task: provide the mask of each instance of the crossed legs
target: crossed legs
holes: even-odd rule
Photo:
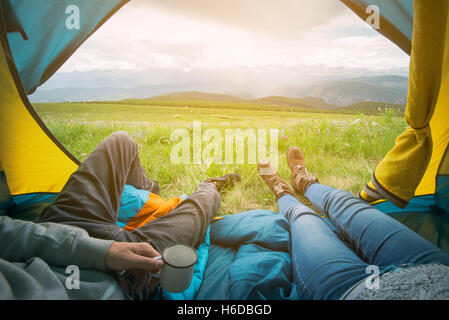
[[[66,224],[83,228],[93,237],[118,241],[137,242],[145,241],[150,243],[154,248],[160,252],[167,246],[176,242],[180,242],[195,246],[199,243],[210,222],[219,210],[220,198],[217,188],[213,183],[203,183],[199,185],[198,189],[168,214],[155,220],[131,232],[124,230],[116,224],[119,210],[121,197],[125,184],[129,184],[137,188],[155,191],[157,185],[147,177],[139,161],[137,143],[125,132],[116,132],[101,142],[72,175],[55,201],[43,211],[40,220],[42,222],[54,222]]]

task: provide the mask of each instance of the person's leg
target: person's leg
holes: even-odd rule
[[[145,172],[140,163],[138,155],[138,147],[135,141],[125,132],[116,132],[101,142],[72,175],[55,201],[41,213],[40,222],[54,222],[72,225],[85,229],[91,236],[106,239],[110,239],[118,241],[137,241],[136,236],[116,225],[121,198],[125,183],[141,189],[147,189],[154,186],[151,180],[146,177]]]
[[[330,187],[321,185],[316,178],[310,175],[307,170],[302,152],[297,147],[291,146],[287,153],[287,161],[292,172],[292,186],[298,193],[306,196],[316,208],[328,216],[343,238],[349,242],[358,256],[368,263],[379,266],[397,265],[409,263],[414,264],[422,264],[436,262],[449,265],[449,256],[406,226],[346,191],[336,190]]]
[[[133,242],[146,241],[153,245],[157,250],[161,250],[170,244],[182,242],[195,246],[201,239],[211,220],[217,214],[220,204],[218,189],[229,188],[241,179],[237,174],[229,174],[219,178],[208,179],[209,183],[200,184],[197,190],[167,215],[154,220],[148,224],[131,232],[125,230],[116,224],[124,185],[128,184],[140,189],[147,189],[154,186],[153,181],[147,178],[138,158],[138,147],[135,141],[125,132],[117,132],[109,136],[91,153],[70,178],[55,202],[45,209],[41,216],[40,222],[55,222],[73,225],[85,229],[91,236],[99,238]]]
[[[348,240],[357,254],[367,263],[380,266],[397,265],[409,263],[414,264],[441,263],[449,266],[449,256],[441,250],[401,223],[346,191],[338,190],[314,182],[307,188],[305,195],[315,207],[327,215],[343,237]]]
[[[234,173],[230,173],[221,177],[209,178],[198,186],[197,190],[179,204],[170,213],[155,220],[133,231],[133,234],[137,236],[141,241],[147,241],[160,252],[169,245],[176,243],[184,243],[196,247],[200,242],[208,227],[218,212],[221,200],[219,193],[224,190],[233,187],[236,183],[241,181],[240,175]]]
[[[203,183],[199,185],[197,190],[184,200],[174,209],[168,214],[150,222],[144,226],[138,228],[132,232],[139,240],[148,242],[157,250],[162,253],[163,248],[175,243],[184,243],[196,247],[200,242],[204,234],[212,220],[216,215],[220,206],[220,196],[216,186],[212,183]]]
[[[279,212],[286,217],[290,224],[291,234],[291,251],[294,283],[299,287],[302,298],[307,299],[339,299],[347,290],[360,281],[369,276],[366,272],[367,264],[360,259],[350,248],[343,243],[329,227],[325,221],[310,208],[304,205],[291,195],[285,194],[278,199]]]

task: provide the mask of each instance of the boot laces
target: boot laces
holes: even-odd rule
[[[308,173],[307,168],[301,165],[299,165],[294,167],[295,174],[298,178],[299,175],[300,177],[304,176],[308,176]]]
[[[268,182],[273,188],[276,193],[279,193],[284,191],[288,189],[285,185],[281,179],[278,175],[273,175],[275,176],[270,177],[268,181]]]

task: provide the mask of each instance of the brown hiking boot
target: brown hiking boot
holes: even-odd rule
[[[305,192],[309,185],[319,182],[317,178],[309,174],[306,167],[304,157],[300,149],[295,146],[291,146],[287,151],[287,162],[292,172],[292,176],[291,181],[293,187],[300,195],[304,195]]]
[[[158,182],[154,180],[148,179],[150,178],[145,177],[145,184],[143,187],[143,189],[151,192],[159,195],[160,189]]]
[[[257,169],[259,174],[262,179],[270,188],[274,193],[277,201],[282,195],[289,194],[294,195],[285,181],[281,179],[276,170],[272,167],[268,161],[259,161],[257,165]]]
[[[210,178],[206,180],[205,181],[205,182],[210,183],[214,183],[216,186],[218,191],[221,191],[226,188],[230,188],[234,186],[235,184],[236,183],[241,181],[241,178],[239,174],[231,173],[232,174],[227,174],[221,177],[215,178]]]

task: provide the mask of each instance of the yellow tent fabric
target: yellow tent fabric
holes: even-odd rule
[[[439,31],[445,41],[444,44],[442,61],[441,65],[442,69],[441,83],[439,89],[439,94],[436,102],[435,111],[432,120],[430,121],[430,125],[432,132],[433,147],[432,156],[425,174],[420,184],[417,189],[415,194],[418,195],[430,194],[435,193],[435,175],[445,175],[449,174],[449,158],[448,154],[449,134],[449,38],[449,18],[446,18],[446,31]],[[446,17],[448,14],[449,8],[446,8]]]
[[[370,202],[380,199],[386,199],[400,207],[404,207],[415,195],[430,194],[435,192],[435,177],[448,144],[449,134],[448,130],[449,90],[448,76],[449,28],[449,2],[445,0],[414,0],[414,18],[408,98],[405,117],[410,127],[397,138],[394,148],[389,152],[377,167],[370,182],[360,193],[361,197]]]
[[[69,177],[79,167],[76,159],[70,157],[68,152],[62,147],[43,124],[37,122],[38,117],[33,117],[32,108],[27,108],[24,102],[28,103],[28,99],[22,99],[24,93],[19,91],[21,86],[16,73],[15,77],[13,64],[9,64],[7,58],[10,54],[5,49],[5,42],[1,41],[3,45],[0,49],[0,135],[1,139],[0,148],[0,161],[2,168],[5,172],[11,195],[39,192],[60,192]]]

